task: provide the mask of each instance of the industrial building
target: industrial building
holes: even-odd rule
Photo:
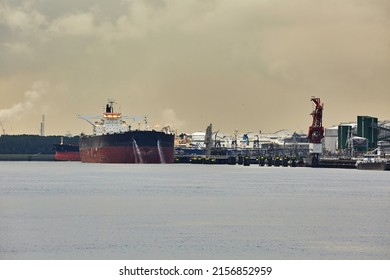
[[[378,118],[369,116],[357,116],[357,122],[353,123],[345,123],[325,129],[324,146],[325,153],[333,155],[342,155],[351,156],[360,155],[369,152],[377,152],[390,154],[390,121],[379,121]]]

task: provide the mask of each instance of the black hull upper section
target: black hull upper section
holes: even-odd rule
[[[54,143],[53,148],[56,152],[79,152],[79,147],[74,145],[68,144],[55,144]]]
[[[118,163],[174,163],[174,135],[155,131],[130,131],[124,133],[100,135],[88,136],[84,136],[80,138],[80,153],[82,162]]]

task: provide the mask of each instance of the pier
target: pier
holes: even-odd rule
[[[261,167],[304,167],[329,168],[356,169],[356,159],[346,158],[320,158],[318,166],[312,166],[311,163],[310,158],[306,158],[302,157],[300,158],[285,156],[259,156],[255,157],[239,155],[237,156],[203,156],[205,155],[191,156],[176,156],[174,162],[177,164],[204,164],[215,165],[213,164],[222,165],[239,165],[246,166],[257,165]]]
[[[208,164],[231,165],[238,165],[249,166],[253,165],[264,166],[287,167],[291,167],[306,166],[303,158],[298,159],[294,157],[282,156],[264,156],[252,157],[247,155],[227,156],[220,156],[176,156],[174,163],[189,164]]]

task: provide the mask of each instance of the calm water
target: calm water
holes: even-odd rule
[[[390,172],[350,170],[243,166],[83,164],[76,162],[0,162],[0,259],[390,259]]]

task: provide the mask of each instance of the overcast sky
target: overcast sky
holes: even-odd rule
[[[174,126],[181,132],[204,131],[209,123],[227,134],[233,134],[236,128],[242,133],[252,131],[272,132],[282,129],[306,133],[311,121],[311,96],[319,96],[324,104],[324,125],[328,127],[343,122],[356,121],[356,115],[371,115],[383,120],[390,120],[390,0],[142,0],[0,0],[0,120],[7,134],[38,133],[43,113],[46,118],[46,134],[91,133],[92,129],[88,123],[76,117],[77,114],[95,115],[100,114],[108,98],[116,99],[118,110],[127,115],[147,115],[150,126]]]

